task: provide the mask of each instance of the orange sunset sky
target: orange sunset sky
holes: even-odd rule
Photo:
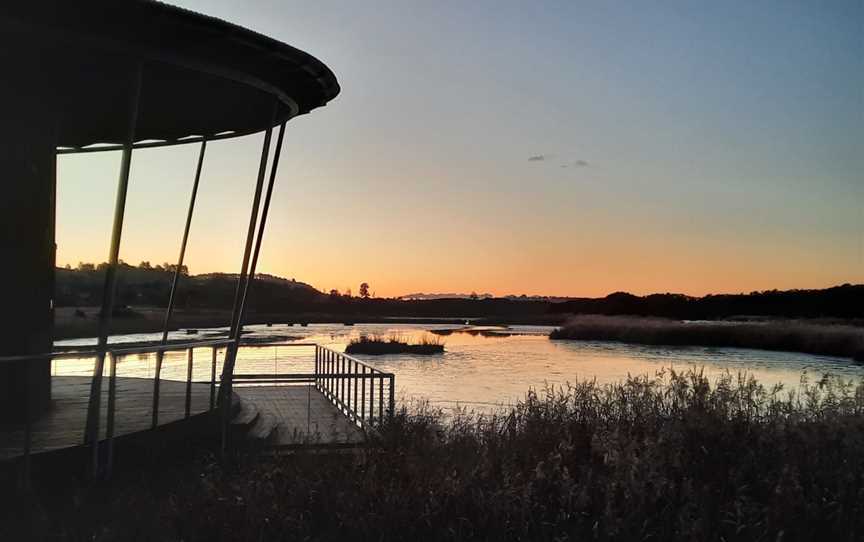
[[[287,2],[256,2],[255,10],[233,2],[173,2],[252,28],[312,53],[333,68],[344,91],[331,105],[289,123],[259,270],[300,280],[323,290],[353,288],[365,280],[380,297],[427,292],[600,296],[615,291],[704,293],[816,287],[864,282],[864,57],[860,27],[862,4],[772,6],[745,2],[614,6],[607,2],[567,3],[528,13],[523,3],[379,3],[374,10],[352,1],[291,7]],[[239,271],[261,135],[209,144],[186,261],[192,273]],[[128,263],[176,261],[198,148],[191,145],[134,152],[121,256]],[[106,261],[120,153],[96,153],[58,157],[57,264]]]

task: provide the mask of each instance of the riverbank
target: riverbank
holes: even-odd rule
[[[298,453],[281,457],[247,455],[221,466],[211,453],[199,452],[185,464],[166,453],[115,477],[112,483],[61,487],[55,477],[47,478],[26,497],[5,494],[1,503],[0,539],[124,540],[132,538],[170,540],[561,540],[857,540],[864,534],[864,461],[864,383],[854,387],[830,379],[801,390],[793,397],[767,389],[752,380],[730,376],[713,383],[696,371],[678,375],[668,370],[656,378],[639,377],[609,387],[582,380],[569,388],[530,395],[515,407],[490,418],[463,412],[448,416],[421,403],[402,407],[365,450],[352,454]]]
[[[740,322],[736,321],[706,322],[689,322],[657,318],[592,315],[575,316],[550,334],[551,339],[564,340],[618,341],[628,343],[656,345],[727,347],[799,352],[813,354],[853,358],[857,361],[864,361],[864,327],[836,323],[828,324],[804,320]]]
[[[315,323],[340,323],[359,324],[364,323],[405,324],[451,324],[462,325],[467,320],[476,325],[561,325],[566,319],[557,315],[538,317],[529,315],[523,318],[495,318],[376,316],[353,316],[349,318],[342,314],[270,312],[249,312],[246,318],[246,324],[289,323],[297,325]],[[55,310],[54,338],[58,340],[95,337],[98,332],[99,307],[60,307]],[[158,307],[133,307],[121,316],[112,318],[112,334],[152,333],[162,331],[165,309]],[[172,316],[171,331],[180,329],[224,327],[230,324],[231,310],[211,309],[176,309]]]

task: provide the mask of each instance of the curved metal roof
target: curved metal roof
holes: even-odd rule
[[[99,143],[123,143],[129,122],[127,110],[137,64],[142,63],[143,72],[136,141],[155,140],[173,141],[194,136],[213,136],[256,132],[326,104],[341,91],[335,76],[327,66],[309,54],[268,37],[221,20],[150,0],[98,1],[31,0],[5,3],[0,8],[0,63],[9,88],[42,96],[57,118],[58,147],[79,147]],[[275,97],[280,101],[275,123],[272,114]]]

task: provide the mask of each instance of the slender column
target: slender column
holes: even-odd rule
[[[266,226],[267,219],[280,158],[286,124],[284,121],[280,127],[273,159],[270,170],[270,174],[264,202],[262,209],[253,253],[250,268],[240,302],[240,306],[237,325],[237,335],[242,330],[250,287],[254,279],[261,247]]]
[[[131,165],[132,148],[135,136],[142,82],[142,67],[139,63],[135,70],[132,83],[132,91],[129,106],[129,120],[127,137],[122,153],[109,256],[103,292],[100,316],[96,360],[91,385],[91,390],[88,408],[87,430],[85,432],[85,440],[93,445],[92,468],[95,475],[98,471],[98,433],[102,379],[105,355],[116,293],[116,275]]]
[[[229,338],[235,342],[227,346],[220,380],[221,384],[219,389],[220,405],[228,407],[223,401],[228,401],[230,396],[231,377],[236,356],[236,352],[239,341],[240,335],[237,325],[239,318],[239,311],[240,299],[246,279],[254,232],[254,226],[257,221],[259,206],[271,136],[271,129],[268,128],[265,133],[264,142],[262,148],[261,158],[251,214],[249,228],[246,241],[243,260],[234,299],[229,334]]]
[[[175,301],[176,291],[184,261],[188,238],[196,200],[206,147],[207,141],[205,138],[201,144],[188,210],[177,263],[173,278],[164,320],[161,342],[164,346],[167,342],[168,334]],[[153,400],[152,427],[155,428],[158,424],[159,398],[161,371],[164,355],[164,350],[156,353],[156,359],[153,390]]]
[[[257,244],[252,266],[248,269],[253,238],[255,231],[255,225],[258,221],[258,211],[269,152],[272,128],[268,127],[265,134],[255,192],[248,230],[242,266],[233,306],[230,338],[234,341],[228,345],[224,362],[219,393],[220,397],[219,403],[223,411],[222,428],[222,449],[223,457],[227,449],[227,434],[230,422],[230,412],[233,372],[242,329],[242,320],[249,283],[254,276],[254,265],[257,261],[258,251],[260,247],[260,236]],[[274,99],[274,105],[270,125],[274,124],[278,110],[278,101]],[[271,178],[271,186],[268,190],[268,196],[272,188],[272,182],[275,175],[276,160],[274,159]],[[266,220],[266,213],[269,207],[269,196],[263,213],[262,220]],[[280,134],[280,147],[284,128],[284,122]],[[276,157],[280,156],[277,150]]]

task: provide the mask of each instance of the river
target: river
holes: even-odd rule
[[[797,353],[728,348],[647,346],[610,342],[578,341],[551,341],[546,337],[552,328],[544,326],[511,326],[507,328],[470,328],[466,326],[409,324],[312,324],[306,327],[275,324],[271,326],[246,326],[250,336],[282,338],[290,336],[294,342],[315,342],[342,351],[351,338],[364,334],[397,335],[410,341],[456,328],[462,329],[445,335],[434,335],[445,343],[445,354],[426,356],[415,355],[355,356],[371,365],[396,375],[397,398],[405,401],[426,400],[445,408],[458,406],[486,410],[519,401],[529,388],[540,389],[595,377],[600,384],[619,381],[630,375],[652,375],[665,368],[683,369],[692,368],[702,369],[714,379],[723,372],[751,374],[764,385],[782,384],[785,389],[796,389],[803,379],[814,382],[826,374],[854,380],[864,378],[864,367],[848,359]],[[237,371],[249,372],[284,371],[311,371],[309,349],[280,347],[278,351],[271,349],[242,348]],[[119,364],[118,374],[129,376],[151,376],[153,367],[152,356],[132,356]],[[185,357],[181,352],[166,356],[164,378],[185,378]],[[90,363],[85,360],[55,361],[55,374],[88,374]],[[226,328],[198,329],[196,333],[172,332],[169,338],[195,340],[224,336]],[[110,343],[158,340],[161,334],[112,335]],[[196,361],[195,378],[205,380],[209,377],[209,361]],[[57,341],[57,346],[94,344],[93,338]],[[196,354],[196,359],[209,359],[205,353]]]

